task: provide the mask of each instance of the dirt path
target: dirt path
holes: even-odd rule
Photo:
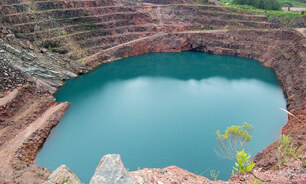
[[[0,147],[0,165],[1,171],[4,173],[0,173],[0,178],[3,177],[8,176],[12,171],[12,166],[10,162],[14,157],[15,153],[20,146],[22,146],[23,142],[29,138],[33,132],[42,128],[47,121],[48,120],[58,111],[60,110],[68,104],[65,103],[61,103],[52,106],[39,117],[29,126],[25,129],[21,131],[13,138],[11,140]]]
[[[297,28],[297,31],[301,33],[306,37],[306,28]]]
[[[15,89],[11,92],[2,98],[0,98],[0,106],[4,106],[5,105],[11,101],[16,97],[18,93],[18,89],[17,88]]]

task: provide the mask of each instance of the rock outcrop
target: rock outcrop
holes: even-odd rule
[[[135,182],[133,178],[129,175],[122,162],[119,154],[110,154],[103,156],[99,164],[96,169],[95,173],[91,179],[90,184],[111,184],[109,183],[116,184],[135,184]]]
[[[130,173],[133,177],[137,183],[142,184],[157,184],[155,183],[162,184],[185,183],[195,183],[200,184],[209,183],[213,182],[207,178],[203,176],[196,175],[192,173],[180,168],[176,166],[171,166],[161,169],[150,169],[146,168],[139,171],[135,171]]]
[[[81,182],[77,176],[72,172],[70,170],[66,165],[61,165],[61,166],[56,169],[56,170],[52,172],[50,176],[49,176],[47,181],[42,184],[76,184],[80,184]]]
[[[26,83],[26,79],[30,76],[34,76],[36,81],[52,93],[56,91],[58,87],[62,85],[62,81],[77,76],[76,72],[79,70],[79,67],[73,63],[69,64],[64,60],[59,57],[57,57],[50,53],[42,54],[39,48],[33,47],[31,43],[28,40],[16,38],[11,32],[5,28],[0,28],[0,33],[2,33],[2,36],[0,36],[0,65],[2,65],[4,70],[0,75],[3,75],[4,83],[1,83],[0,87],[0,91],[12,89],[17,86],[17,87],[22,85]]]

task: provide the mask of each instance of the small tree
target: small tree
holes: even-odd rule
[[[210,174],[213,180],[216,181],[219,175],[220,171],[212,170],[210,170]]]
[[[291,137],[288,135],[282,134],[277,144],[277,155],[278,166],[280,170],[282,166],[289,161],[290,157],[295,157],[293,158],[298,159],[300,155],[297,154],[297,147],[294,147],[291,141]]]
[[[242,126],[234,126],[228,127],[222,135],[218,129],[217,134],[217,139],[219,148],[217,152],[226,158],[230,159],[235,160],[236,156],[236,153],[241,150],[245,150],[246,148],[246,144],[251,140],[252,136],[249,135],[249,132],[254,129],[253,126],[245,122]]]
[[[236,160],[237,162],[235,164],[236,167],[232,167],[238,172],[238,174],[242,173],[245,174],[253,171],[255,164],[254,162],[249,160],[251,156],[250,154],[245,153],[245,152],[243,149],[242,151],[238,151],[236,156]]]

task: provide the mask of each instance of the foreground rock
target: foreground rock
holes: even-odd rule
[[[302,158],[298,159],[292,159],[287,163],[280,169],[264,171],[260,168],[246,175],[237,175],[233,176],[227,181],[223,181],[219,180],[215,181],[212,181],[205,177],[204,176],[196,175],[183,169],[176,166],[172,166],[161,169],[151,169],[147,168],[137,171],[130,172],[131,176],[135,179],[136,183],[143,184],[192,184],[248,184],[256,179],[261,181],[261,183],[278,184],[291,184],[295,183],[298,184],[302,183],[306,183],[306,174],[305,170],[302,166],[303,159],[304,161],[306,156],[302,156]],[[205,166],[202,167],[205,168]]]
[[[49,176],[47,181],[42,184],[53,184],[64,183],[77,184],[81,183],[81,182],[77,176],[72,172],[70,170],[66,165],[62,165],[59,167]]]
[[[90,182],[90,184],[111,184],[109,183],[116,184],[134,184],[135,182],[133,178],[129,175],[122,162],[119,154],[110,154],[103,156],[97,168],[96,169],[95,173]]]
[[[142,184],[174,184],[172,183],[179,184],[183,183],[186,184],[195,184],[212,183],[212,181],[205,177],[204,176],[196,175],[186,170],[180,168],[176,166],[171,166],[166,168],[160,169],[152,169],[146,168],[139,171],[136,171],[129,173],[133,176],[137,183]]]
[[[232,176],[228,181],[224,181],[220,180],[212,181],[205,177],[200,175],[196,175],[188,171],[183,169],[176,166],[172,166],[161,169],[162,168],[145,168],[141,170],[130,172],[128,173],[126,169],[125,169],[121,160],[120,155],[116,154],[109,154],[111,155],[106,155],[102,158],[100,163],[90,183],[93,184],[127,184],[131,183],[136,184],[234,184],[248,184],[255,180],[261,180],[262,183],[279,184],[304,183],[306,182],[306,173],[302,165],[303,165],[302,161],[306,159],[305,155],[300,157],[299,159],[292,159],[283,166],[281,170],[277,169],[264,171],[263,168],[259,168],[251,173]]]

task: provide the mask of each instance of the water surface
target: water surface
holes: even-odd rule
[[[231,174],[233,162],[217,156],[214,149],[217,145],[216,140],[216,130],[223,130],[230,125],[242,125],[243,121],[253,125],[256,129],[252,132],[253,138],[248,147],[248,151],[253,155],[262,150],[279,137],[281,128],[287,122],[287,115],[279,108],[286,108],[286,102],[281,88],[273,71],[260,65],[260,63],[254,60],[235,57],[211,55],[197,52],[184,52],[182,53],[157,53],[133,57],[106,64],[89,73],[68,81],[55,95],[58,101],[69,101],[71,105],[61,121],[52,131],[36,158],[36,164],[43,166],[51,170],[55,169],[62,164],[66,164],[85,184],[89,182],[102,156],[111,153],[117,153],[121,155],[124,165],[132,171],[138,168],[162,168],[173,165],[178,166],[194,173],[210,177],[209,169],[220,170],[219,179],[227,180]]]

